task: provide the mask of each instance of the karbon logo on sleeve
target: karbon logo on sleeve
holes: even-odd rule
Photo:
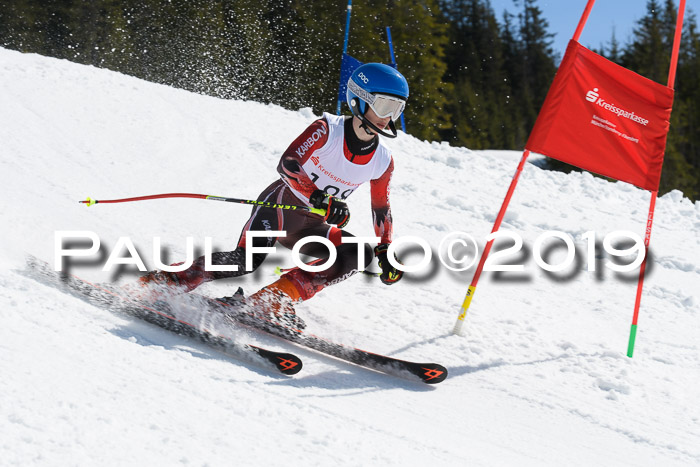
[[[587,92],[585,96],[586,101],[590,102],[611,112],[620,117],[626,118],[644,126],[648,126],[649,120],[638,115],[634,111],[630,111],[617,107],[615,104],[607,102],[600,96],[598,88],[594,88]]]
[[[313,132],[296,150],[297,155],[300,157],[304,156],[309,149],[320,139],[327,134],[327,129],[323,126]]]

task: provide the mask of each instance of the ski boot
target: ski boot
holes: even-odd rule
[[[268,321],[273,324],[294,330],[303,330],[306,326],[305,322],[295,313],[294,304],[302,301],[300,293],[294,284],[284,276],[275,282],[263,288],[249,297],[245,299],[245,303],[255,315]]]
[[[128,287],[133,294],[142,299],[160,299],[170,295],[176,295],[190,292],[209,279],[205,272],[194,266],[183,271],[175,272],[170,272],[157,270],[151,271],[139,278],[135,286]],[[177,263],[172,266],[176,266],[183,263]]]

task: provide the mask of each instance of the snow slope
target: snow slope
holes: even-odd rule
[[[355,276],[298,307],[312,332],[366,349],[408,359],[440,362],[451,370],[447,381],[433,388],[369,371],[249,331],[230,329],[233,337],[301,355],[306,366],[295,378],[277,376],[136,320],[106,312],[19,274],[25,252],[52,261],[55,230],[90,230],[101,237],[104,254],[109,254],[120,236],[129,236],[150,268],[154,236],[160,236],[172,262],[183,259],[188,235],[200,249],[208,235],[219,249],[232,248],[250,211],[243,206],[184,199],[85,207],[76,202],[88,196],[107,199],[165,192],[196,192],[237,197],[254,197],[276,177],[275,164],[286,146],[315,117],[307,108],[295,112],[253,102],[227,101],[184,92],[93,67],[0,49],[0,175],[2,224],[0,258],[0,465],[700,465],[700,347],[698,343],[700,296],[700,208],[675,191],[658,199],[652,241],[652,261],[644,291],[635,358],[625,356],[636,287],[636,273],[618,274],[603,265],[611,257],[599,252],[596,272],[587,271],[585,232],[594,231],[599,239],[618,229],[643,235],[650,194],[627,184],[607,182],[587,174],[561,174],[527,164],[502,228],[523,237],[526,249],[505,259],[525,264],[524,273],[484,273],[471,307],[464,337],[450,334],[473,271],[454,273],[436,261],[390,288],[367,276]],[[517,164],[517,154],[500,151],[474,151],[402,136],[390,143],[397,164],[391,193],[396,237],[418,236],[437,249],[442,238],[455,230],[470,233],[483,245]],[[536,239],[548,230],[562,231],[576,240],[578,264],[562,273],[546,274],[534,262],[532,252]],[[253,275],[203,286],[202,293],[213,296],[229,293],[240,284],[250,292],[274,280],[274,266],[291,264],[290,255],[280,250]],[[356,235],[372,236],[368,186],[360,189],[348,200],[354,217],[348,229]],[[91,280],[127,282],[137,277],[133,270],[103,273],[104,256],[74,271]],[[408,253],[407,262],[418,262],[418,255]]]

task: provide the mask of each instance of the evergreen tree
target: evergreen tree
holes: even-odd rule
[[[615,31],[615,27],[613,27],[611,36],[610,45],[607,51],[601,54],[613,62],[618,63],[621,59],[621,54],[620,45],[616,37]]]
[[[676,96],[671,125],[671,132],[678,135],[677,147],[690,167],[684,167],[691,174],[682,191],[692,199],[700,200],[700,89],[697,84],[700,73],[700,32],[693,12],[689,11],[686,16],[681,44],[677,74],[677,78],[675,82]],[[680,187],[674,177],[669,177],[668,187]]]
[[[639,20],[633,34],[633,41],[626,47],[622,56],[621,64],[627,68],[632,69],[652,80],[665,84],[668,72],[672,37],[668,38],[668,28],[663,25],[663,15],[657,0],[649,0],[647,4],[647,14]]]
[[[648,78],[665,85],[667,83],[677,12],[676,8],[672,0],[666,0],[663,6],[656,0],[649,0],[647,4],[646,15],[639,20],[633,34],[634,38],[622,53],[621,64]],[[697,106],[700,101],[693,101],[693,91],[686,88],[687,83],[676,89],[670,129],[668,136],[659,191],[663,193],[675,188],[679,189],[692,198],[698,196],[698,170],[689,161],[697,157],[692,154],[692,146],[687,143],[696,137],[688,131],[688,121],[692,125],[692,106]],[[692,64],[689,48],[685,47],[679,57],[678,70],[682,73],[683,68]]]
[[[520,25],[520,33],[524,63],[522,71],[520,91],[523,97],[523,104],[526,111],[526,124],[529,130],[534,126],[534,122],[548,91],[556,71],[555,62],[556,57],[552,48],[552,41],[553,35],[547,31],[548,23],[544,18],[540,9],[535,4],[537,0],[523,0],[523,12],[519,15]]]
[[[517,95],[519,79],[521,70],[525,68],[524,57],[521,51],[521,46],[514,34],[513,15],[504,11],[503,22],[500,32],[503,51],[503,65],[504,81],[506,86],[504,107],[506,127],[504,145],[501,147],[509,149],[523,148],[529,135],[529,128],[526,123],[524,115],[525,111]]]
[[[294,6],[300,26],[297,61],[292,68],[297,78],[297,85],[299,92],[299,107],[312,107],[316,114],[324,112],[334,112],[336,107],[340,72],[341,57],[344,32],[346,5],[341,1],[329,3],[323,0],[295,0]]]
[[[443,8],[451,21],[450,40],[447,63],[447,79],[454,83],[449,108],[453,116],[454,127],[448,132],[444,132],[443,136],[454,140],[459,144],[476,148],[493,147],[501,147],[507,139],[506,115],[504,105],[509,89],[504,73],[503,50],[497,22],[489,3],[483,0],[454,0],[443,2]]]

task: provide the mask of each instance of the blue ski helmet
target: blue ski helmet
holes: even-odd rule
[[[397,70],[387,65],[378,63],[367,63],[357,68],[348,80],[347,87],[346,100],[353,114],[361,118],[366,114],[368,104],[381,118],[391,115],[393,122],[399,118],[404,109],[405,103],[409,95],[409,88],[405,77]]]

